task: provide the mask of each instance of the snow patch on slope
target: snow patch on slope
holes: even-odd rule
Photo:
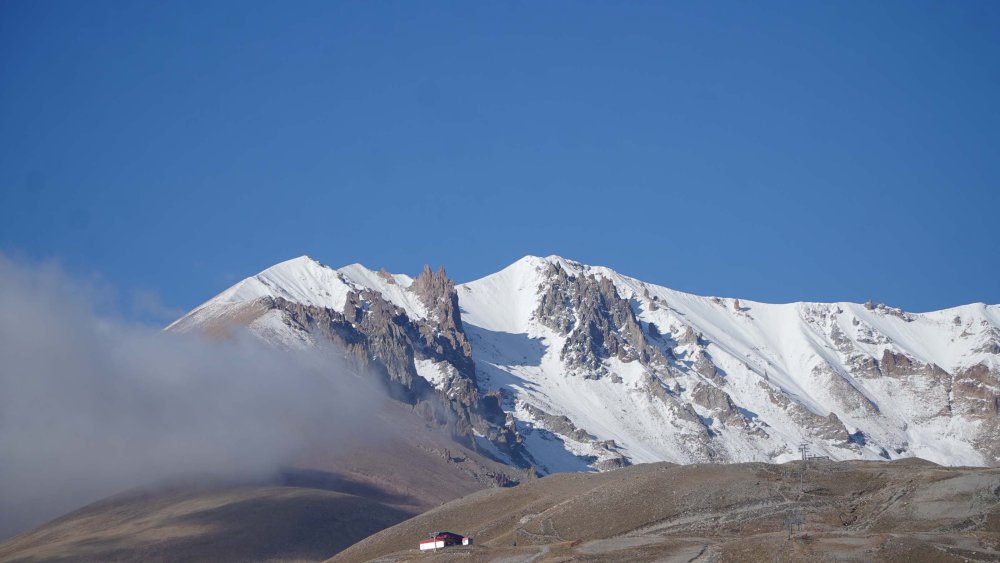
[[[458,374],[454,366],[446,362],[438,362],[427,359],[415,359],[414,361],[417,373],[433,385],[436,389],[441,390],[445,389],[450,378]]]

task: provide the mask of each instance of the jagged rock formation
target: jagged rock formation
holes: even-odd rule
[[[409,289],[418,296],[429,312],[428,316],[418,326],[426,346],[432,348],[435,353],[455,367],[469,380],[475,381],[475,367],[472,357],[472,350],[463,330],[457,295],[453,281],[448,278],[443,267],[436,272],[432,272],[429,266],[425,266],[421,274],[415,279]]]
[[[463,331],[453,282],[446,277],[443,269],[434,274],[427,269],[413,282],[412,289],[430,313],[427,317],[414,319],[406,309],[389,301],[382,293],[365,287],[348,286],[344,293],[342,311],[266,295],[238,303],[206,319],[195,316],[174,324],[174,330],[188,330],[190,321],[203,330],[219,332],[229,321],[245,325],[275,342],[293,343],[295,334],[301,342],[329,342],[342,351],[359,372],[380,377],[391,397],[409,404],[428,421],[448,428],[454,438],[467,447],[476,448],[476,434],[485,436],[520,465],[526,465],[515,429],[509,427],[496,395],[481,395],[476,384],[471,348]],[[453,372],[440,391],[417,371],[417,361],[450,366]],[[376,275],[395,286],[397,281],[383,272]]]
[[[557,263],[547,265],[545,273],[548,282],[541,287],[541,298],[535,315],[541,323],[567,337],[559,356],[570,366],[585,371],[587,377],[599,377],[609,373],[603,361],[613,356],[624,362],[638,361],[644,365],[657,364],[664,367],[667,363],[662,351],[647,344],[646,335],[632,309],[630,302],[620,296],[615,286],[609,279],[586,275],[576,276],[568,273]]]

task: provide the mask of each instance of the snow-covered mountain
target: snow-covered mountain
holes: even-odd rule
[[[455,286],[441,271],[426,270],[416,278],[373,271],[357,264],[334,270],[306,257],[283,262],[239,283],[172,324],[169,330],[223,333],[238,324],[272,344],[295,349],[333,341],[364,366],[381,372],[394,395],[426,413],[427,419],[452,426],[455,436],[513,465],[532,465],[542,472],[612,468],[636,462],[783,461],[800,456],[799,444],[807,444],[812,453],[838,459],[920,457],[949,465],[997,465],[1000,458],[1000,306],[976,304],[918,315],[880,304],[828,303],[763,304],[744,300],[690,295],[555,256],[544,258],[529,256],[486,278]]]

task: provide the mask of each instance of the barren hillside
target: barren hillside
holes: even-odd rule
[[[532,481],[516,488],[475,493],[371,536],[333,558],[332,562],[436,560],[501,561],[995,561],[1000,557],[1000,469],[947,468],[917,460],[888,462],[846,462],[810,461],[799,484],[800,461],[779,466],[758,463],[697,465],[644,464],[602,474],[560,474]],[[475,548],[449,548],[436,554],[420,554],[416,548],[418,540],[435,530],[448,530],[474,536]]]

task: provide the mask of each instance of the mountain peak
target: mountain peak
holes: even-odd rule
[[[514,262],[511,266],[517,266],[521,265],[525,266],[538,267],[549,264],[554,265],[559,265],[564,268],[575,269],[583,269],[588,267],[577,261],[568,259],[558,255],[553,254],[547,256],[527,255]]]
[[[305,254],[276,264],[234,285],[209,302],[234,302],[247,301],[266,296],[283,298],[298,303],[332,308],[338,310],[342,308],[349,286],[344,282],[340,273]]]
[[[318,267],[329,268],[326,266],[317,260],[307,255],[302,255],[275,264],[261,272],[262,274],[269,271],[308,267]]]

